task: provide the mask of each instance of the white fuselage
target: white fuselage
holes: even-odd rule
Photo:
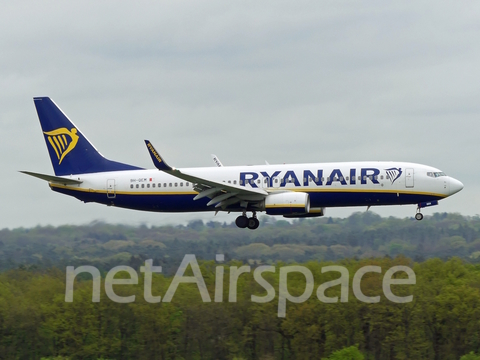
[[[433,167],[412,163],[380,162],[355,162],[238,166],[181,169],[184,173],[225,183],[252,189],[262,189],[270,194],[282,192],[304,192],[309,194],[311,208],[350,206],[365,206],[407,204],[416,204],[426,201],[439,200],[461,190],[462,184]],[[156,169],[107,172],[66,176],[83,182],[77,185],[50,184],[53,190],[74,196],[85,202],[95,202],[128,208],[151,211],[178,212],[219,210],[213,206],[206,206],[206,200],[192,200],[199,193],[193,189],[196,185]]]

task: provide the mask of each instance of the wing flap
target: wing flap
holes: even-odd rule
[[[198,195],[195,196],[193,200],[198,200],[202,198],[207,197],[215,196],[216,193],[221,192],[221,189],[217,188],[213,187],[215,188],[208,188],[204,190],[200,190]]]
[[[221,202],[225,200],[236,196],[238,194],[236,193],[232,193],[228,192],[213,198],[208,204],[207,202],[207,206],[213,205]],[[239,198],[238,200],[240,200]]]

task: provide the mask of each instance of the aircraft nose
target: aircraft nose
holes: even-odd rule
[[[450,177],[449,181],[449,185],[450,195],[452,195],[462,190],[464,187],[463,183],[455,179]]]

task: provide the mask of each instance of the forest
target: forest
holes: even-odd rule
[[[356,213],[344,219],[327,217],[323,218],[297,220],[292,223],[267,216],[262,216],[260,228],[254,231],[239,231],[235,225],[211,221],[205,224],[200,220],[177,226],[137,226],[115,225],[98,222],[81,226],[68,225],[57,227],[49,226],[0,230],[0,271],[17,268],[21,266],[40,268],[91,265],[107,271],[117,265],[129,265],[135,268],[143,264],[145,259],[153,259],[156,264],[162,265],[165,274],[171,274],[186,254],[195,254],[198,259],[213,260],[216,254],[224,254],[227,260],[234,259],[255,264],[268,264],[278,262],[334,261],[348,258],[361,259],[365,258],[394,257],[400,254],[419,262],[432,257],[437,257],[444,260],[454,256],[459,257],[473,263],[480,261],[480,216],[464,217],[458,214],[436,213],[420,222],[412,218],[383,218],[372,212]]]
[[[444,213],[426,217],[421,223],[412,219],[382,218],[371,212],[353,214],[345,219],[327,218],[289,222],[265,217],[258,231],[245,232],[229,224],[195,221],[183,226],[138,227],[97,223],[80,226],[38,227],[27,229],[4,229],[0,231],[0,359],[318,359],[453,359],[480,360],[480,218]],[[139,271],[147,259],[153,259],[153,266],[162,266],[162,273],[153,274],[152,295],[164,296],[185,254],[195,254],[212,302],[203,302],[196,284],[180,284],[171,302],[148,303],[144,297],[144,274]],[[319,285],[338,278],[338,272],[323,273],[322,268],[332,265],[344,266],[352,276],[362,266],[380,266],[382,273],[365,273],[361,287],[367,296],[380,296],[380,302],[370,304],[358,300],[350,290],[346,302],[325,303],[314,294]],[[314,276],[315,290],[308,300],[301,303],[288,302],[285,318],[277,316],[278,300],[279,268],[293,265],[305,266]],[[406,303],[394,303],[385,297],[382,287],[382,278],[386,270],[397,265],[409,266],[416,274],[416,283],[409,285],[392,285],[392,292],[399,296],[413,295],[413,301]],[[136,297],[132,303],[114,303],[105,293],[105,274],[117,265],[128,265],[138,272],[139,280],[137,285],[113,285],[117,295]],[[74,285],[73,302],[66,302],[66,266],[94,266],[100,270],[102,284],[99,302],[92,302],[93,279],[89,274],[78,275]],[[277,271],[262,275],[276,290],[274,300],[264,303],[253,302],[251,296],[265,296],[266,290],[254,278],[252,270],[261,265],[272,265]],[[230,291],[229,274],[233,268],[248,265],[253,269],[238,277],[236,302],[227,301]],[[302,274],[289,274],[287,291],[296,295],[302,294],[306,285]],[[214,302],[216,269],[220,266],[224,268],[222,301]],[[325,292],[330,297],[341,296],[341,286],[333,286]],[[216,254],[225,254],[225,261],[220,264],[215,261]],[[118,272],[117,278],[128,278],[127,272]]]

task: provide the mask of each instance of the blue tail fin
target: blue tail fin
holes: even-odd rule
[[[60,176],[73,174],[92,173],[111,171],[136,170],[141,168],[109,160],[103,157],[87,139],[81,132],[67,117],[49,97],[37,97],[34,101],[51,160],[54,169],[55,175]]]

